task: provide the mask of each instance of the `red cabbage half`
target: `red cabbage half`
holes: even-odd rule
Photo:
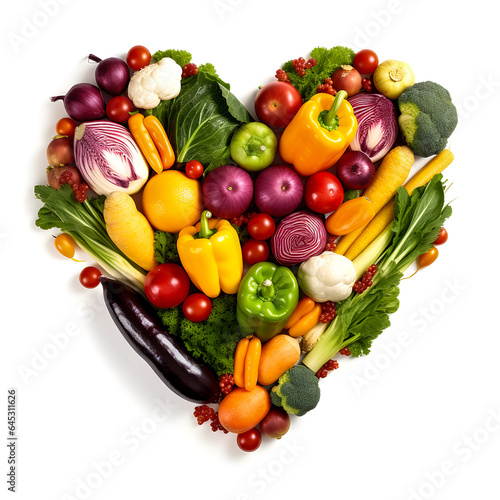
[[[391,100],[380,94],[359,93],[348,99],[351,104],[358,123],[356,135],[350,144],[351,150],[364,152],[374,163],[383,158],[392,148],[397,138],[399,131],[395,107]]]

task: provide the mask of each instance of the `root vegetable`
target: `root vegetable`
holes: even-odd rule
[[[72,166],[59,166],[57,167],[49,168],[47,172],[47,181],[49,185],[54,189],[59,190],[61,186],[65,183],[72,185],[82,183],[82,178],[77,168]],[[69,172],[69,178],[67,182],[61,182],[60,178],[65,172]]]
[[[343,90],[347,92],[349,98],[350,97],[356,94],[361,90],[362,86],[362,79],[360,73],[353,66],[349,65],[342,65],[341,67],[334,71],[331,77],[332,83],[332,87],[337,91]]]
[[[262,347],[258,372],[258,383],[262,385],[268,385],[277,381],[281,375],[297,363],[300,357],[300,346],[298,340],[286,334],[279,334],[266,342]]]
[[[271,438],[279,439],[287,433],[290,427],[290,416],[286,411],[280,408],[273,407],[260,423],[260,429],[263,436]]]
[[[50,166],[55,167],[63,166],[74,163],[75,160],[72,145],[72,141],[69,137],[63,136],[56,136],[49,144],[46,151],[47,159]]]
[[[253,390],[248,391],[244,388],[236,387],[224,398],[220,404],[218,412],[219,422],[224,428],[230,432],[239,434],[247,431],[258,425],[267,414],[271,407],[270,397],[267,391],[264,387],[257,385]]]
[[[134,200],[127,193],[116,191],[108,195],[105,201],[103,213],[106,225],[106,229],[110,238],[125,255],[143,269],[149,271],[157,265],[154,255],[154,232],[148,221],[142,213],[137,210]]]

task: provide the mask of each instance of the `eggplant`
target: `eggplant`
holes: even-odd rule
[[[188,352],[183,344],[167,332],[163,326],[153,306],[138,292],[127,285],[116,280],[101,276],[100,280],[103,288],[105,304],[114,322],[122,334],[135,351],[145,360],[164,383],[175,393],[186,400],[197,403],[213,403],[218,401],[219,395],[219,387],[218,378],[214,371],[206,365],[198,363]]]

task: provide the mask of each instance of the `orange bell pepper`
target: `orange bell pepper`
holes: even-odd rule
[[[283,160],[293,165],[296,171],[302,175],[309,176],[315,173],[329,168],[335,165],[355,136],[358,124],[351,105],[346,99],[347,95],[346,91],[339,91],[335,97],[325,93],[318,93],[305,103],[301,107],[284,131],[279,144],[279,151]]]

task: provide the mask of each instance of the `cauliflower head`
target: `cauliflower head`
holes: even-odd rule
[[[172,58],[166,57],[157,62],[149,65],[134,73],[130,80],[128,90],[128,96],[137,108],[146,109],[153,109],[159,104],[161,100],[168,100],[174,98],[179,94],[181,87],[182,68]]]
[[[356,278],[356,272],[352,261],[344,256],[328,251],[326,251],[321,254],[311,258],[301,264],[298,271],[298,282],[301,289],[307,296],[317,302],[324,302],[329,301],[336,302],[345,299],[351,294]]]

